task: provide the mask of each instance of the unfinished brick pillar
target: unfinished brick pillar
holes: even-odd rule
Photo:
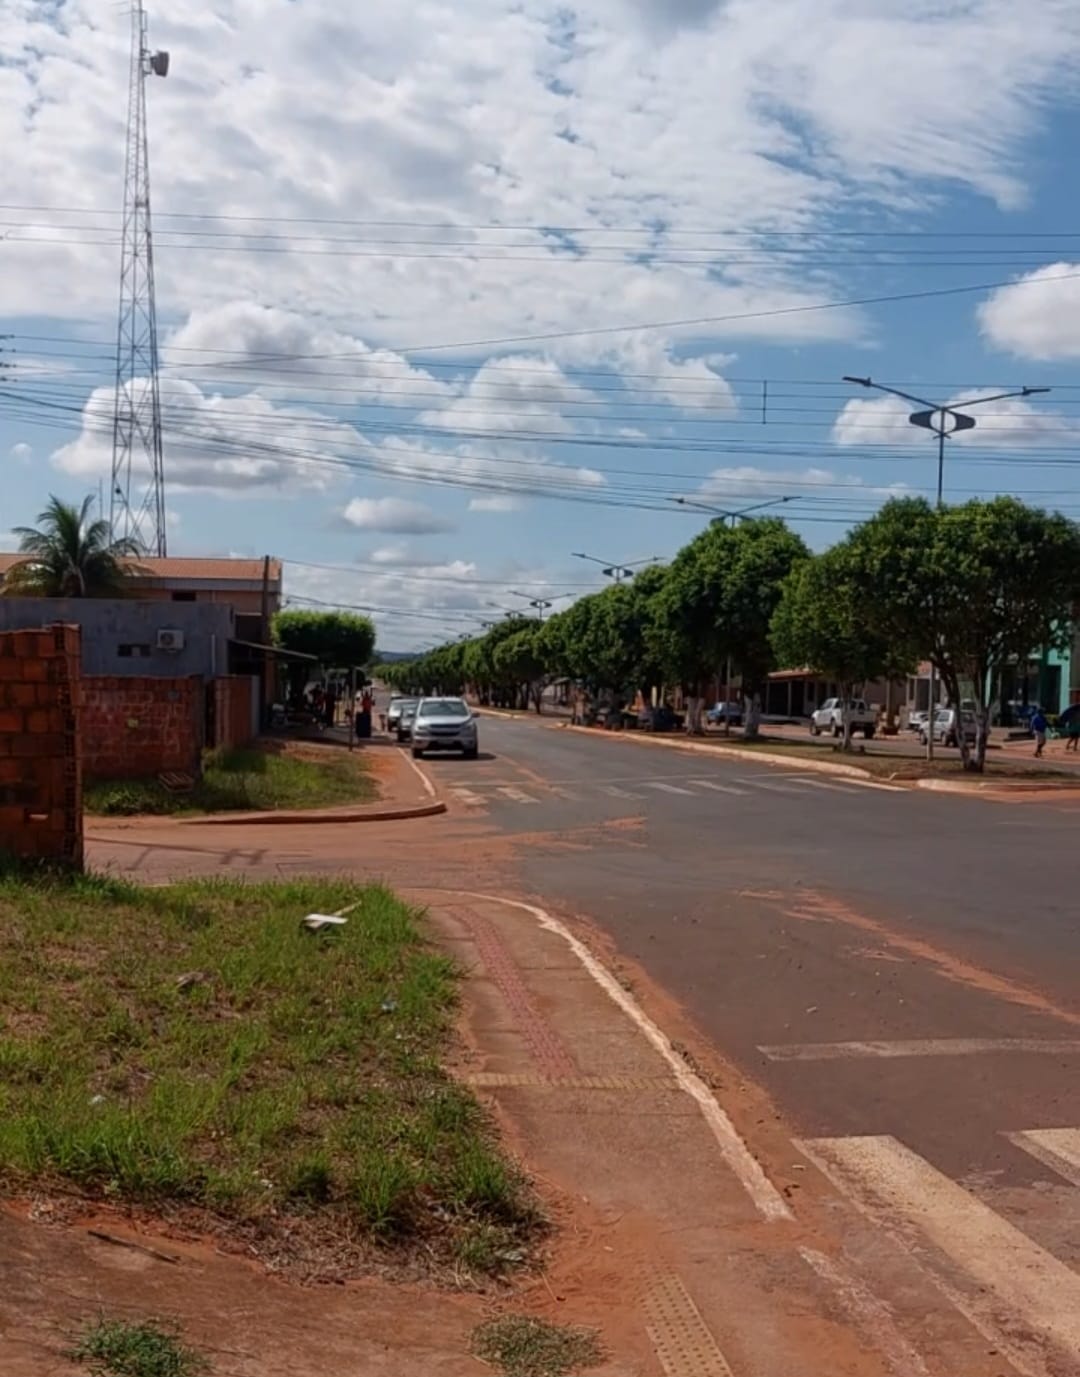
[[[82,789],[79,726],[81,635],[79,626],[56,624],[45,628],[0,633],[0,852],[23,860],[59,863],[79,870],[83,863]]]

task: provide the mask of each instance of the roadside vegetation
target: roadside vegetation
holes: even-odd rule
[[[316,808],[371,801],[378,793],[364,753],[301,743],[267,742],[253,747],[207,752],[202,776],[189,791],[175,791],[156,780],[102,781],[88,785],[83,796],[86,813],[110,816],[153,815],[176,815],[238,811],[265,811]]]
[[[210,1373],[210,1365],[204,1356],[184,1343],[174,1327],[155,1321],[112,1320],[102,1317],[86,1327],[78,1342],[68,1353],[72,1361],[85,1367],[96,1377],[203,1377]]]
[[[426,944],[414,912],[386,890],[333,881],[266,884],[195,882],[145,889],[105,878],[27,879],[0,876],[0,1189],[12,1196],[51,1189],[179,1218],[298,1275],[342,1277],[379,1265],[453,1269],[472,1277],[497,1273],[525,1262],[541,1224],[526,1181],[498,1147],[479,1102],[441,1069],[452,1040],[458,977],[450,961]],[[347,910],[347,923],[315,933],[301,926],[303,915]]]
[[[535,1317],[508,1315],[493,1319],[478,1327],[473,1336],[473,1351],[476,1356],[505,1377],[567,1377],[599,1365],[604,1356],[594,1331],[549,1322]]]
[[[497,624],[484,636],[443,645],[413,661],[385,664],[378,672],[393,687],[408,691],[473,692],[485,706],[540,709],[544,686],[563,679],[618,712],[635,701],[681,689],[689,733],[700,733],[705,696],[717,682],[739,682],[744,703],[742,741],[758,737],[761,707],[771,670],[798,668],[839,684],[845,705],[859,695],[866,682],[913,673],[921,661],[931,661],[951,706],[974,703],[975,742],[960,732],[960,759],[965,770],[984,772],[991,710],[1015,667],[1071,644],[1080,579],[1080,527],[1065,517],[1000,497],[938,508],[919,498],[894,498],[825,553],[813,554],[781,519],[746,518],[737,527],[715,520],[671,559],[585,598],[544,621],[517,615]],[[844,707],[843,746],[851,749],[849,707]]]

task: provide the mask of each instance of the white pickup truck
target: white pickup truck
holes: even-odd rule
[[[833,697],[826,700],[812,715],[810,721],[810,734],[816,736],[826,732],[838,738],[843,734],[843,704],[841,699]],[[848,704],[848,714],[852,732],[861,732],[867,740],[872,738],[876,731],[878,716],[877,711],[861,699],[851,699]]]

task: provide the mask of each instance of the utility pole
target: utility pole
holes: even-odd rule
[[[960,432],[976,428],[976,418],[964,413],[972,407],[1003,399],[1022,398],[1049,392],[1050,387],[1027,387],[983,397],[972,398],[950,405],[936,403],[898,389],[875,382],[871,378],[846,375],[841,380],[899,397],[917,405],[921,410],[909,414],[909,423],[933,433],[937,438],[937,472],[936,505],[939,512],[943,505],[943,488],[946,439]],[[931,655],[928,698],[927,761],[934,760],[934,732],[937,692],[937,671],[935,661]],[[959,716],[961,707],[958,702],[955,706],[958,732],[963,730]]]
[[[109,519],[113,539],[131,539],[158,556],[166,555],[167,544],[158,352],[150,202],[150,188],[145,87],[148,74],[164,78],[169,71],[169,54],[161,51],[151,53],[147,45],[146,18],[141,0],[131,0],[131,45],[115,381],[113,445]]]

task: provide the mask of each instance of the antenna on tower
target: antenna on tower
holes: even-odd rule
[[[142,0],[131,0],[131,47],[116,364],[112,468],[109,518],[113,540],[130,539],[159,556],[166,555],[166,525],[163,456],[151,217],[145,85],[147,75],[166,76],[169,68],[168,52],[149,52]]]

